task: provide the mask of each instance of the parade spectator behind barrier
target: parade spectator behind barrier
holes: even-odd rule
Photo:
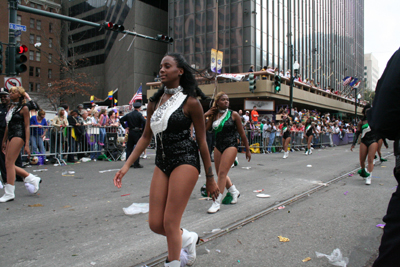
[[[267,79],[267,75],[262,75],[262,80],[266,80]],[[260,70],[263,71],[267,71],[267,66],[265,66]]]
[[[272,153],[272,147],[275,141],[276,134],[277,130],[277,126],[276,128],[275,122],[271,122],[270,126],[271,128],[271,132],[270,132],[268,148],[268,153]]]
[[[250,113],[251,112],[247,111],[246,110],[245,115],[243,115],[244,120],[245,118],[245,122],[247,125],[247,123],[250,119]]]
[[[104,128],[107,124],[107,120],[106,111],[105,109],[102,109],[99,114],[99,121],[100,131],[99,140],[98,144],[101,146],[104,146],[104,142],[106,133],[106,129]]]
[[[253,106],[253,110],[251,112],[251,118],[255,125],[256,124],[258,123],[258,121],[259,114],[256,109],[258,108],[255,106]]]
[[[263,153],[269,153],[267,149],[267,145],[268,147],[271,131],[271,124],[269,120],[267,122],[264,118],[262,121],[264,125],[263,124],[262,130],[262,134],[263,146],[264,150]]]
[[[30,139],[32,147],[32,154],[45,154],[44,139],[48,130],[49,129],[45,126],[48,126],[47,122],[45,118],[45,111],[41,110],[40,109],[36,116],[32,116],[30,119],[30,125],[33,126],[38,126],[36,127],[31,127],[31,134]],[[45,155],[43,159],[46,159]],[[47,128],[42,128],[45,127]]]
[[[118,129],[119,123],[117,120],[116,115],[114,110],[110,110],[108,113],[108,117],[106,125],[109,127],[107,131],[109,132],[116,133]]]
[[[58,110],[57,115],[51,120],[53,128],[51,130],[51,153],[61,153],[60,148],[65,142],[64,133],[63,135],[64,128],[68,126],[69,124],[68,122],[66,113],[64,108],[59,106]],[[56,161],[52,160],[52,164]]]
[[[72,110],[68,116],[68,120],[69,126],[73,126],[67,129],[67,138],[69,146],[69,150],[67,151],[71,154],[68,154],[67,161],[72,163],[76,162],[75,158],[75,154],[72,152],[76,152],[77,146],[77,144],[82,136],[83,132],[82,127],[83,127],[79,122],[78,116],[80,115],[78,110]]]
[[[7,124],[4,136],[2,142],[2,148],[6,157],[6,161],[7,183],[4,187],[5,194],[0,198],[0,202],[4,202],[13,201],[15,197],[15,179],[17,174],[24,177],[25,186],[29,193],[36,193],[39,189],[40,178],[31,174],[30,174],[20,167],[15,166],[15,162],[23,147],[24,148],[24,152],[30,156],[29,142],[30,136],[29,110],[26,105],[25,94],[25,90],[21,87],[12,87],[10,90],[10,95],[11,105],[6,117]]]
[[[99,150],[99,146],[97,143],[99,139],[100,130],[99,117],[99,111],[92,109],[91,114],[92,112],[92,119],[91,117],[92,123],[92,128],[89,129],[89,140],[88,142],[90,147],[90,151],[99,151],[97,152],[92,152],[90,155],[91,160],[96,161],[98,157],[100,154]]]

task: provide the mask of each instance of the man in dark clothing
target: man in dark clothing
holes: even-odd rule
[[[67,136],[68,136],[69,150],[70,153],[75,152],[77,152],[77,142],[78,144],[81,137],[81,125],[79,122],[78,117],[80,114],[78,110],[73,110],[67,118],[69,126],[72,126],[72,128],[69,127]],[[68,154],[67,158],[67,162],[76,163],[75,156],[77,154]],[[74,130],[74,131],[75,139],[72,134],[72,130]]]
[[[400,106],[400,48],[394,54],[388,62],[386,67],[382,75],[377,84],[375,97],[373,102],[373,106],[367,113],[369,126],[380,136],[387,138],[394,141],[394,150],[396,165],[394,169],[394,176],[399,184],[400,182]],[[382,220],[386,223],[379,250],[379,255],[372,267],[396,266],[400,261],[400,187],[399,185],[393,194],[388,205],[387,213]]]
[[[140,112],[141,104],[140,102],[135,102],[133,106],[135,110],[120,119],[121,124],[128,132],[128,139],[126,151],[126,159],[128,159],[138,141],[142,135],[142,132],[146,123],[146,121],[143,116]],[[140,157],[139,156],[132,166],[134,168],[144,168],[139,162]]]

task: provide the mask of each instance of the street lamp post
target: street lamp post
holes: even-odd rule
[[[293,117],[293,91],[294,81],[297,76],[299,69],[300,66],[298,62],[296,60],[292,67],[290,82],[290,104],[289,115]],[[293,70],[295,74],[295,76],[293,76],[293,75]]]

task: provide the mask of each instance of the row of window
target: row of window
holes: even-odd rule
[[[30,34],[29,41],[30,44],[35,44],[35,36],[34,34]],[[48,42],[49,48],[52,48],[53,46],[53,38],[48,38]],[[36,43],[41,43],[42,40],[40,35],[36,35]]]
[[[29,69],[29,76],[34,77],[41,77],[41,69],[40,67],[36,67],[36,68],[32,66],[30,66]],[[52,79],[52,69],[48,69],[48,78],[51,79]]]
[[[30,28],[34,29],[35,27],[35,21],[36,23],[36,29],[38,30],[42,30],[42,24],[41,20],[36,20],[32,18],[30,20]],[[49,22],[49,33],[53,33],[54,29],[54,24],[51,22]],[[19,18],[19,19],[20,20],[22,18]],[[20,17],[21,17],[22,16],[17,16]],[[18,23],[21,24],[21,22]]]
[[[40,83],[38,83],[34,84],[33,82],[29,82],[29,92],[40,92]]]

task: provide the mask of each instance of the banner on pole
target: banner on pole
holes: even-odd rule
[[[223,58],[223,52],[221,51],[217,51],[217,73],[220,74],[222,70]]]
[[[215,49],[211,49],[211,65],[210,67],[212,72],[216,72],[217,64],[217,50]]]

